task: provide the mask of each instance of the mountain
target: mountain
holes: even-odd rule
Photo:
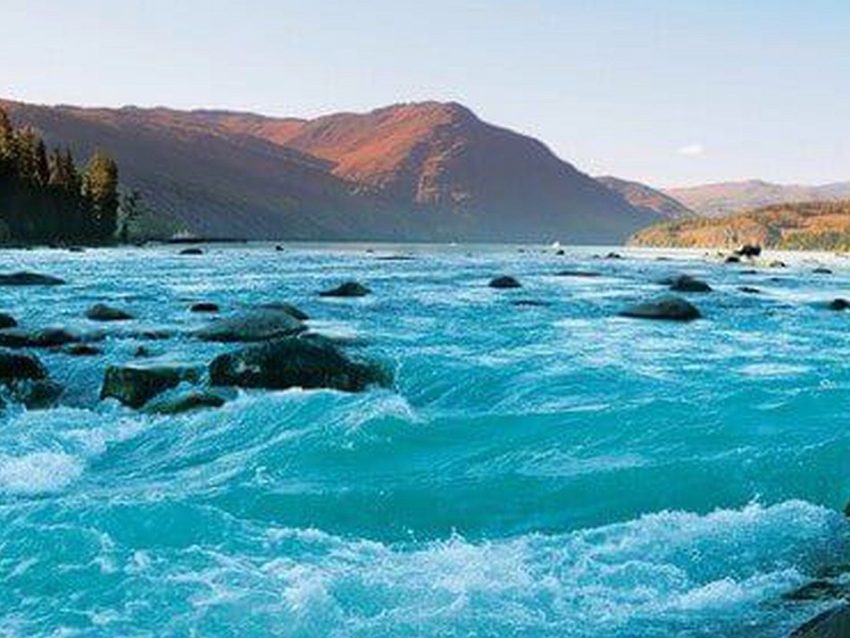
[[[850,198],[850,182],[815,186],[775,184],[759,180],[719,183],[690,187],[665,189],[665,193],[674,198],[703,217],[718,217],[772,205],[799,202],[838,201]]]
[[[77,157],[88,155],[94,147],[102,147],[118,160],[123,185],[140,189],[150,206],[177,220],[185,228],[200,235],[255,239],[384,239],[438,241],[559,241],[578,243],[621,243],[634,231],[660,218],[655,212],[637,208],[558,157],[538,140],[483,122],[460,104],[431,102],[390,106],[367,113],[342,113],[308,120],[219,111],[180,111],[163,108],[101,109],[0,102],[16,124],[34,126],[52,144],[70,144]]]
[[[779,204],[723,218],[711,218],[671,221],[657,224],[636,233],[628,242],[633,245],[667,247],[735,248],[745,244],[757,244],[767,248],[787,249],[836,250],[845,251],[850,249],[850,200],[836,202],[815,202],[795,204]]]
[[[674,198],[658,190],[638,182],[630,181],[611,176],[597,176],[596,180],[619,194],[635,208],[660,215],[663,219],[686,219],[698,217],[696,213]]]

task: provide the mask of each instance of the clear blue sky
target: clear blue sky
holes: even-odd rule
[[[757,177],[775,181],[817,183],[850,179],[850,0],[547,0],[429,1],[351,0],[54,0],[0,0],[0,95],[31,102],[118,106],[126,104],[245,109],[273,115],[313,116],[339,110],[366,110],[389,103],[426,99],[457,100],[470,106],[483,118],[541,138],[562,157],[591,173],[610,173],[663,186]]]

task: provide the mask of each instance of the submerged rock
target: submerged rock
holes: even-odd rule
[[[268,340],[280,337],[297,334],[305,329],[304,323],[286,311],[265,308],[245,312],[232,317],[215,320],[208,326],[194,333],[198,338],[206,341],[225,342],[252,342]]]
[[[48,328],[31,331],[16,327],[0,330],[0,346],[16,348],[30,347],[35,348],[50,348],[83,341],[83,336],[61,328]]]
[[[123,321],[130,320],[134,318],[131,314],[121,309],[110,306],[102,303],[97,303],[86,311],[85,316],[89,319],[95,321]]]
[[[178,255],[185,255],[189,256],[198,255],[203,255],[204,251],[200,248],[195,247],[191,248],[185,248],[179,251]]]
[[[557,273],[556,272],[556,276],[563,277],[590,278],[600,277],[601,273],[593,271],[575,270],[564,270]]]
[[[200,302],[193,304],[190,308],[190,312],[199,313],[217,313],[220,309],[218,305],[214,303],[208,302]]]
[[[790,638],[847,638],[850,634],[850,605],[845,604],[825,611],[802,625],[790,634]]]
[[[0,286],[47,286],[62,285],[66,283],[64,280],[53,276],[30,272],[17,272],[10,274],[0,274]]]
[[[342,284],[335,288],[320,292],[320,296],[325,297],[360,297],[365,296],[371,293],[371,290],[367,287],[355,281],[350,281]]]
[[[528,307],[548,307],[552,305],[551,302],[544,301],[540,300],[528,299],[521,299],[519,300],[515,300],[511,302],[513,306]]]
[[[511,289],[520,288],[522,285],[518,280],[510,276],[500,276],[491,280],[488,285],[492,288],[499,289]]]
[[[620,316],[634,318],[658,320],[681,321],[685,322],[699,319],[702,315],[696,307],[684,299],[670,296],[661,298],[657,300],[637,304],[627,308],[619,313]]]
[[[63,353],[73,356],[96,356],[102,354],[102,350],[101,349],[85,343],[75,343],[67,346],[62,349]]]
[[[622,255],[616,252],[610,252],[606,254],[605,259],[614,259],[616,260],[623,259]]]
[[[5,313],[0,313],[0,329],[3,329],[12,327],[16,327],[18,324],[16,320],[12,316]]]
[[[827,268],[823,267],[818,267],[812,270],[813,274],[833,274],[833,271]]]
[[[174,415],[205,408],[215,408],[223,406],[226,402],[224,398],[217,394],[210,392],[197,390],[193,390],[187,393],[172,397],[155,398],[145,405],[144,410],[152,413],[170,415]]]
[[[828,303],[827,308],[834,311],[842,311],[847,310],[850,306],[850,301],[843,298],[837,298]]]
[[[761,291],[757,288],[749,286],[742,286],[737,289],[741,292],[749,294],[760,294]]]
[[[190,365],[169,363],[111,365],[107,367],[101,392],[101,399],[115,398],[125,405],[136,408],[140,407],[155,396],[184,382],[197,382],[200,377],[199,367]]]
[[[308,320],[309,316],[300,309],[292,304],[285,302],[269,302],[271,303],[262,304],[259,308],[284,312],[299,320],[304,321]]]
[[[664,285],[668,285],[672,291],[679,292],[702,293],[712,292],[713,289],[706,283],[689,275],[682,275],[660,281]]]
[[[308,388],[328,388],[351,392],[360,391],[373,384],[385,385],[390,381],[385,373],[377,364],[356,362],[347,357],[340,349],[323,339],[284,338],[236,352],[220,355],[210,364],[210,379],[214,386],[235,386],[247,388],[284,389],[295,387]]]
[[[843,584],[828,580],[822,579],[810,582],[794,590],[783,595],[783,599],[795,601],[825,600],[843,598],[850,598],[850,584]]]

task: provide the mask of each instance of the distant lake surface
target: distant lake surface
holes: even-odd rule
[[[850,259],[818,253],[771,254],[756,265],[725,265],[711,252],[637,249],[555,247],[283,244],[215,245],[196,256],[179,255],[180,245],[133,249],[0,251],[0,272],[34,271],[64,278],[63,286],[0,288],[1,307],[26,327],[60,326],[83,332],[103,331],[102,356],[72,357],[59,351],[33,350],[65,391],[57,408],[27,411],[12,402],[0,414],[0,636],[390,637],[437,636],[561,637],[782,636],[830,604],[784,601],[782,597],[834,565],[850,563],[850,531],[841,511],[850,496],[850,314],[826,310],[825,302],[850,295]],[[308,313],[312,330],[342,340],[351,354],[381,361],[394,373],[394,387],[351,394],[322,390],[240,391],[222,407],[173,416],[152,415],[98,399],[106,364],[130,361],[142,345],[154,361],[204,362],[240,346],[199,342],[191,334],[212,319],[187,310],[198,301],[217,303],[223,316],[268,302],[289,301]],[[687,325],[617,317],[623,307],[667,292],[658,280],[681,272],[697,276],[715,288],[710,294],[684,294],[705,316]],[[98,301],[127,309],[135,320],[98,325],[83,316]],[[373,293],[357,299],[323,298],[316,293],[349,280],[365,283]],[[498,275],[514,275],[523,287],[497,291],[487,281]],[[170,333],[167,339],[147,340],[144,333]],[[786,261],[788,268],[767,268],[773,258]],[[558,276],[569,269],[599,276]],[[817,265],[827,265],[833,274],[813,274]]]

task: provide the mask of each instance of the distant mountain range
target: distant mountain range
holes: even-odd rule
[[[690,187],[665,189],[664,193],[673,198],[703,217],[718,217],[778,204],[798,202],[826,202],[850,199],[850,182],[830,184],[819,186],[791,185],[781,185],[758,180],[720,183]]]
[[[641,183],[610,176],[598,176],[597,180],[626,199],[631,205],[650,214],[654,213],[668,220],[694,218],[699,215],[687,207],[678,200],[663,192]]]
[[[431,102],[390,106],[367,113],[342,113],[308,120],[219,111],[185,111],[133,108],[111,109],[32,105],[0,100],[15,124],[36,127],[51,145],[68,144],[80,158],[100,146],[118,160],[123,185],[141,190],[150,207],[174,219],[185,230],[207,237],[325,240],[372,239],[436,241],[557,241],[573,243],[621,243],[633,232],[670,215],[657,210],[673,210],[666,197],[660,209],[628,203],[635,200],[598,182],[553,154],[542,142],[484,122],[460,104]]]

